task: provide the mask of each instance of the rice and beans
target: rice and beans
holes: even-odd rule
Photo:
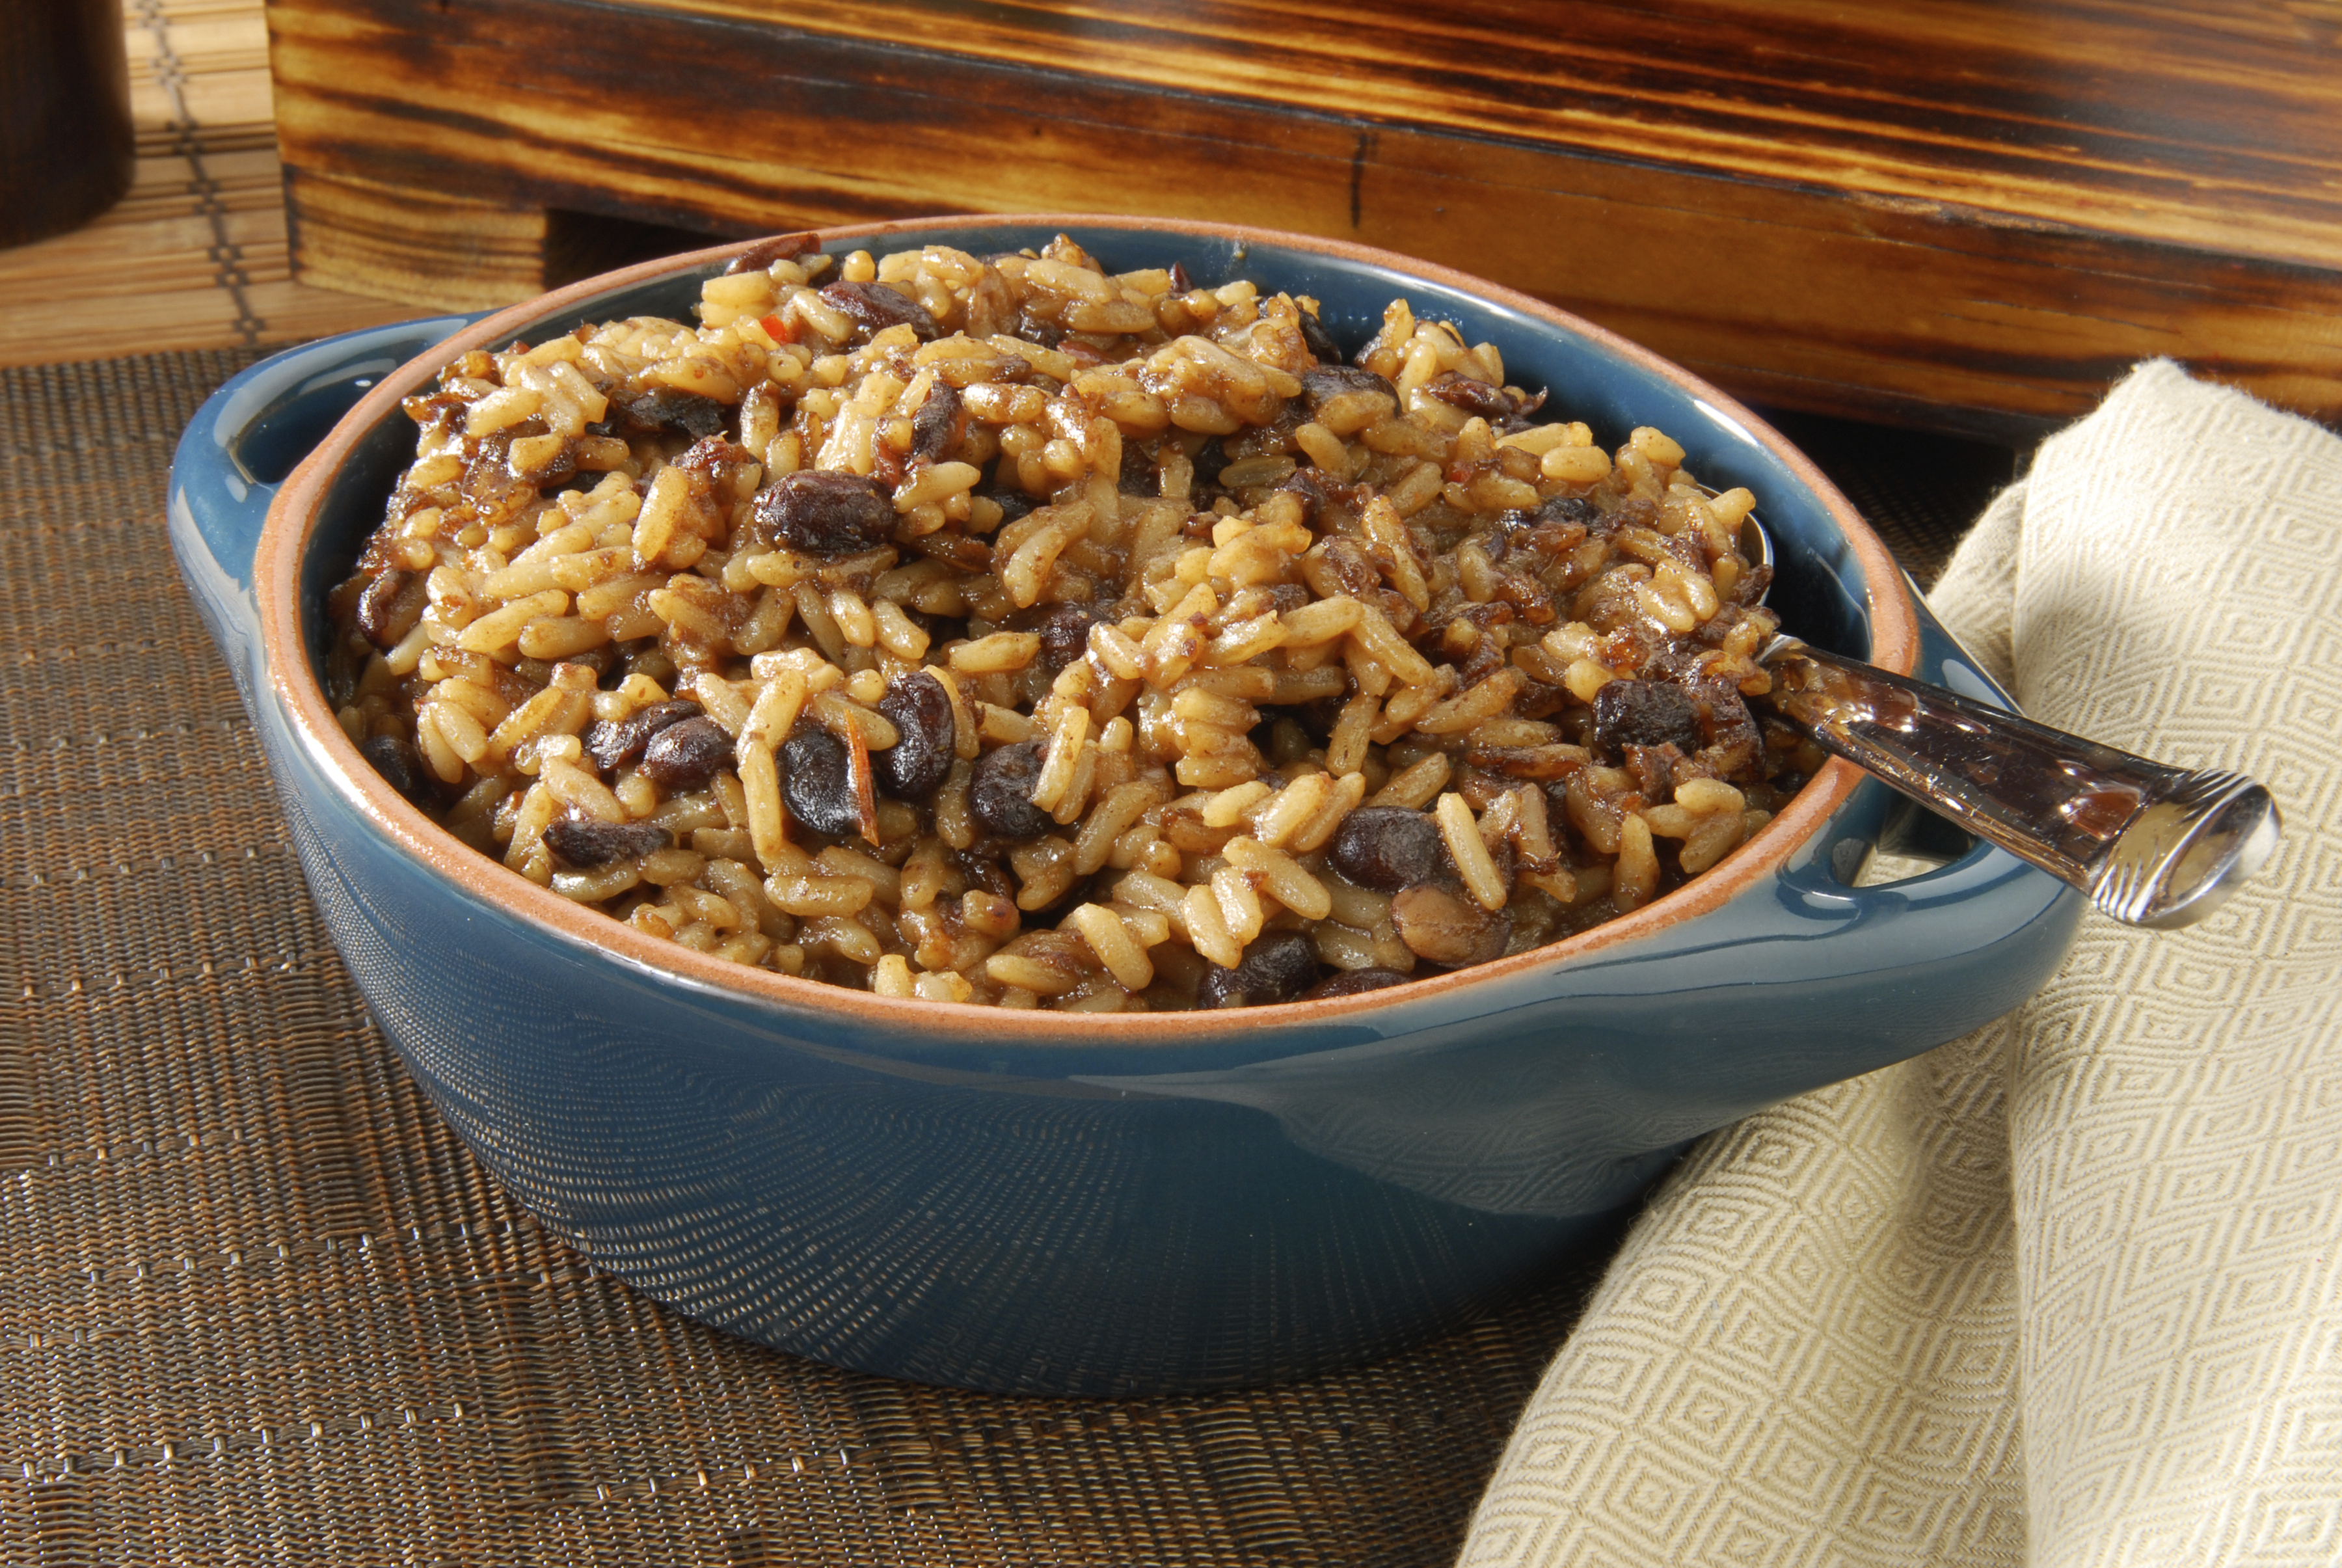
[[[1370,342],[1346,358],[1304,297],[1194,283],[1179,268],[1110,274],[1072,241],[985,259],[946,247],[830,257],[795,236],[760,245],[703,286],[698,325],[637,317],[461,358],[407,407],[419,444],[353,575],[335,594],[328,689],[344,727],[382,774],[458,838],[530,879],[655,936],[744,963],[903,998],[1106,1011],[1261,1004],[1368,990],[1546,944],[1642,906],[1738,847],[1820,759],[1743,702],[1768,688],[1755,658],[1777,626],[1736,539],[1750,494],[1708,492],[1663,431],[1640,427],[1612,450],[1506,379],[1498,351],[1393,301]]]

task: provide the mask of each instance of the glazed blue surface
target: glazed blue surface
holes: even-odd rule
[[[702,985],[592,948],[447,882],[373,826],[328,758],[302,740],[262,669],[250,566],[273,487],[376,377],[466,324],[455,317],[343,336],[254,366],[208,401],[179,444],[168,509],[174,551],[250,709],[313,892],[375,1018],[453,1125],[514,1196],[605,1269],[685,1312],[786,1350],[882,1374],[1013,1392],[1120,1395],[1288,1380],[1400,1348],[1601,1241],[1690,1139],[1787,1096],[1906,1058],[1998,1016],[2046,981],[2068,947],[2083,902],[2057,880],[1987,847],[1909,882],[1857,890],[1843,881],[1888,823],[1895,797],[1868,782],[1781,869],[1714,910],[1589,954],[1319,1024],[1288,1022],[1165,1042],[1118,1039],[1109,1019],[1076,1045],[972,1030],[907,1005],[895,1025]],[[1337,337],[1361,341],[1396,294],[1503,347],[1508,373],[1613,443],[1639,423],[1666,428],[1710,483],[1749,485],[1777,541],[1777,607],[1807,639],[1860,657],[1870,644],[1859,570],[1825,508],[1724,411],[1546,324],[1411,277],[1307,254],[1100,227],[1075,234],[1114,269],[1183,262],[1206,285],[1237,274],[1318,297]],[[413,446],[412,427],[395,416],[371,434],[329,490],[302,583],[313,650],[322,646],[324,594],[343,577]],[[563,319],[688,311],[701,272],[565,309]],[[1993,686],[1925,613],[1922,678],[1989,694]],[[1046,241],[1047,231],[939,226],[937,238],[979,254]]]

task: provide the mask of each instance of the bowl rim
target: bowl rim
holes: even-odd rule
[[[937,1045],[1096,1046],[1106,1032],[1116,1046],[1188,1045],[1245,1032],[1356,1023],[1395,1006],[1451,1002],[1473,988],[1494,985],[1636,940],[1716,909],[1780,866],[1837,809],[1867,775],[1835,757],[1758,832],[1709,869],[1645,907],[1562,940],[1470,968],[1357,995],[1225,1010],[1098,1014],[892,998],[742,964],[656,938],[542,887],[455,839],[396,792],[362,756],[328,706],[302,628],[300,578],[329,482],[361,438],[460,354],[491,345],[596,296],[692,271],[761,244],[752,239],[657,259],[583,279],[490,315],[384,375],[284,481],[268,511],[255,555],[252,580],[268,687],[298,739],[376,833],[459,891],[552,938],[646,975],[784,1010],[836,1014],[876,1033],[900,1035],[912,1021]],[[1735,398],[1650,350],[1537,298],[1444,266],[1350,242],[1248,226],[1113,214],[952,215],[810,229],[823,249],[959,226],[1121,229],[1279,246],[1399,272],[1470,294],[1580,337],[1699,398],[1738,424],[1817,497],[1844,535],[1863,575],[1873,634],[1870,663],[1908,676],[1918,660],[1920,625],[1900,568],[1849,503],[1807,457]]]

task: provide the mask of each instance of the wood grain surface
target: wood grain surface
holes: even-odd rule
[[[810,223],[952,210],[1123,210],[1249,222],[1354,237],[1467,268],[1583,311],[1754,398],[1807,409],[2011,433],[2080,411],[2130,361],[2160,353],[2330,420],[2342,417],[2342,10],[2333,0],[2049,0],[2019,7],[1982,0],[1853,8],[1806,0],[1678,0],[1636,8],[1503,0],[1462,10],[1363,0],[1338,8],[1262,0],[1093,5],[961,0],[849,0],[816,9],[772,0],[272,0],[273,56],[299,266],[318,278],[420,302],[493,303],[532,292],[526,249],[552,208],[737,235]]]
[[[122,25],[115,0],[15,0],[0,11],[0,245],[12,245],[75,226],[112,205],[131,185],[135,155]]]

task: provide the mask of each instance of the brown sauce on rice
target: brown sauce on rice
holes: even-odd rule
[[[1644,427],[1613,451],[1506,378],[1498,353],[1394,301],[1374,338],[1345,363],[1306,300],[1154,270],[1111,276],[1064,237],[1040,252],[981,259],[941,246],[874,258],[768,243],[704,286],[699,327],[641,317],[461,359],[406,410],[421,427],[417,453],[333,609],[329,695],[368,759],[456,837],[529,879],[654,935],[745,963],[901,997],[1105,1011],[1246,1005],[1358,992],[1546,944],[1642,906],[1740,845],[1818,760],[1744,704],[1768,686],[1754,658],[1777,627],[1736,538],[1748,492],[1706,493],[1666,434]]]

